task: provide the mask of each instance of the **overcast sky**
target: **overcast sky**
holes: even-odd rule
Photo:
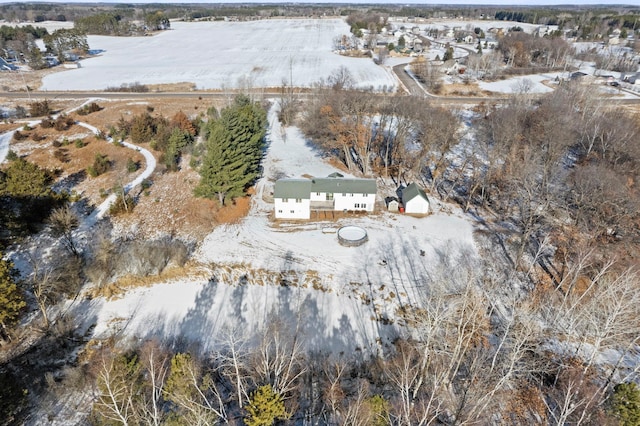
[[[447,5],[490,5],[513,6],[550,5],[583,5],[587,4],[592,5],[627,5],[640,6],[640,0],[584,0],[578,1],[556,0],[464,0],[408,1],[356,0],[352,1],[324,0],[320,3],[339,3],[343,4],[356,3],[366,3],[412,5],[410,4]],[[123,0],[103,0],[102,3],[131,3],[135,4],[150,3],[207,3],[211,4],[218,3],[284,3],[281,1],[272,0],[252,1],[233,0],[220,2],[208,0],[190,0],[186,1],[164,0],[135,0],[131,1]],[[44,2],[73,3],[91,3],[91,1],[83,0],[48,0]],[[16,3],[16,0],[0,0],[0,3]],[[309,1],[299,1],[298,3],[313,3]]]

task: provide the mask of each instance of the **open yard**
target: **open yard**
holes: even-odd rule
[[[94,299],[76,306],[77,312],[90,324],[95,322],[94,336],[101,339],[117,331],[133,339],[156,337],[172,342],[182,339],[201,344],[203,349],[213,349],[226,331],[238,327],[249,335],[278,318],[299,333],[308,349],[319,351],[352,351],[358,349],[370,354],[403,332],[402,310],[418,305],[432,278],[445,264],[453,265],[466,255],[473,257],[475,252],[472,223],[446,206],[434,204],[434,214],[424,218],[416,218],[382,211],[366,216],[342,217],[335,221],[277,222],[272,219],[273,204],[268,201],[277,177],[325,176],[338,170],[327,163],[309,146],[296,128],[281,128],[276,119],[276,110],[270,110],[269,147],[264,163],[265,174],[258,184],[248,216],[237,223],[218,226],[204,239],[195,256],[197,275],[128,291],[116,300]],[[367,229],[369,241],[361,247],[351,248],[339,246],[335,230],[344,224],[354,224]],[[395,189],[383,181],[379,181],[379,197]]]

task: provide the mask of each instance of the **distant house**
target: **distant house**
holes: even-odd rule
[[[402,190],[402,204],[403,204],[405,213],[414,214],[425,214],[429,213],[430,206],[428,198],[424,191],[414,183],[412,183]]]
[[[338,174],[333,174],[326,178],[300,179],[280,179],[275,183],[274,198],[275,217],[289,219],[309,219],[311,210],[356,211],[370,212],[374,211],[377,190],[376,181],[372,179],[345,178]]]

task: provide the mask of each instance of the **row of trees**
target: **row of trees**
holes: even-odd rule
[[[92,15],[79,18],[74,21],[74,28],[85,33],[90,34],[124,36],[143,34],[147,29],[152,31],[170,29],[170,21],[163,11],[146,12],[143,17],[144,25],[140,26],[134,22],[135,16],[131,11],[119,10],[107,11]]]

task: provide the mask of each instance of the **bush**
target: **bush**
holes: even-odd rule
[[[29,112],[32,117],[47,116],[52,112],[52,110],[48,100],[39,101],[33,102],[29,105]]]
[[[64,131],[69,129],[75,122],[72,118],[67,116],[63,114],[59,115],[61,116],[58,116],[54,124],[54,128],[58,131]]]
[[[82,116],[85,116],[91,114],[91,113],[100,111],[103,109],[97,103],[93,102],[92,103],[85,105],[81,108],[77,110],[77,113]]]
[[[13,135],[13,140],[17,142],[17,141],[21,141],[27,138],[28,135],[19,131],[20,130],[16,130]]]
[[[13,150],[9,150],[7,154],[6,159],[9,161],[13,161],[17,159],[18,159],[18,155]]]
[[[54,157],[61,162],[66,163],[70,160],[69,159],[66,150],[58,149],[54,151]]]
[[[127,172],[131,173],[135,172],[139,169],[140,165],[139,162],[134,161],[133,159],[129,157],[127,160],[127,166],[126,164]]]
[[[110,206],[109,213],[114,216],[125,213],[129,213],[132,212],[135,206],[135,201],[131,196],[127,194],[123,194],[122,188],[115,191],[119,193],[114,203]]]
[[[118,87],[107,87],[104,91],[111,92],[131,92],[142,93],[149,92],[149,88],[145,85],[138,82],[127,84],[125,83]]]
[[[41,121],[40,126],[43,128],[53,128],[55,123],[51,117],[47,117]]]
[[[37,142],[41,141],[45,139],[45,136],[41,136],[39,133],[35,132],[31,135],[31,139],[36,142]]]
[[[81,139],[75,139],[74,142],[75,147],[78,148],[84,148],[82,147],[86,146],[85,142]]]
[[[111,163],[107,156],[97,153],[95,156],[93,164],[87,168],[88,174],[92,177],[96,177],[108,171],[111,167]]]

